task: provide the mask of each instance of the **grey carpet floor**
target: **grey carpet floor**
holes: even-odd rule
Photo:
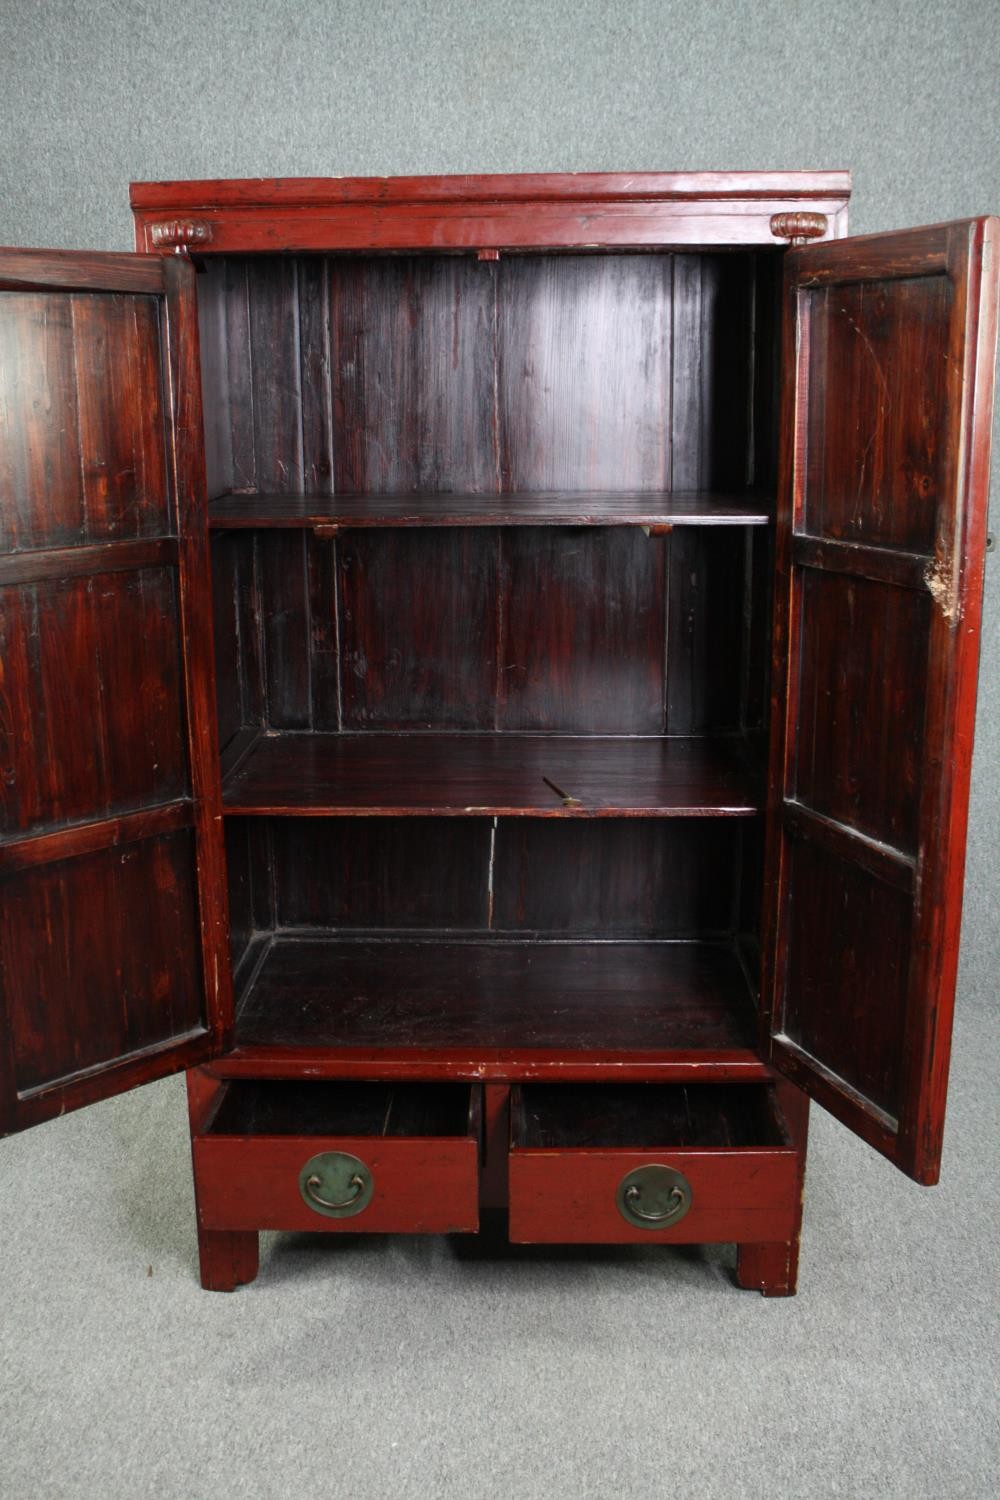
[[[391,1497],[699,1497],[984,1497],[998,1494],[997,1361],[997,1086],[1000,1058],[995,1021],[987,1004],[963,1003],[957,1033],[943,1184],[931,1193],[910,1184],[823,1113],[814,1109],[801,1289],[797,1299],[768,1301],[732,1287],[732,1250],[511,1251],[446,1240],[263,1236],[260,1279],[230,1296],[200,1292],[182,1086],[175,1078],[0,1144],[0,1494],[27,1500],[158,1496],[212,1500],[326,1496],[363,1500]]]

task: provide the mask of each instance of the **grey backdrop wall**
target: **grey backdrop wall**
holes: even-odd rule
[[[235,0],[189,5],[154,0],[0,0],[0,243],[89,248],[132,248],[126,184],[136,178],[566,170],[852,168],[856,178],[850,225],[855,233],[1000,210],[1000,133],[997,128],[1000,9],[995,0],[960,0],[944,8],[921,0],[758,0],[757,4],[594,0],[329,0]],[[960,1003],[989,1003],[1000,949],[994,911],[1000,843],[1000,553],[988,570]]]

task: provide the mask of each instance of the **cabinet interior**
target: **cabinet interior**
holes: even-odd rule
[[[397,1041],[426,1047],[753,1048],[773,508],[775,501],[780,251],[516,254],[485,262],[471,254],[212,256],[199,280],[219,709],[240,1043],[372,1047]]]

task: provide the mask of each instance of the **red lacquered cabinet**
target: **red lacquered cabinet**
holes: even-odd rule
[[[738,1283],[773,1295],[794,1292],[810,1096],[921,1184],[938,1175],[958,944],[984,560],[997,301],[996,219],[847,239],[845,172],[220,181],[132,185],[137,254],[0,251],[0,1124],[7,1133],[186,1067],[203,1285],[228,1290],[256,1275],[259,1230],[476,1232],[482,1206],[503,1210],[516,1242],[736,1243]]]

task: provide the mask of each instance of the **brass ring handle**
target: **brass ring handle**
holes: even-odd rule
[[[625,1190],[623,1198],[634,1216],[652,1224],[659,1224],[678,1216],[685,1203],[685,1194],[679,1186],[675,1186],[670,1190],[666,1207],[662,1211],[651,1213],[644,1211],[639,1205],[642,1190],[634,1183]]]
[[[623,1219],[634,1227],[643,1230],[661,1230],[674,1227],[685,1217],[692,1205],[692,1188],[686,1177],[676,1168],[660,1163],[646,1163],[627,1172],[618,1185],[615,1197],[616,1205]]]
[[[347,1152],[333,1150],[316,1154],[304,1163],[299,1173],[298,1187],[302,1200],[313,1213],[332,1219],[347,1219],[361,1214],[371,1202],[374,1194],[374,1181],[371,1168],[356,1156]]]
[[[321,1178],[314,1174],[309,1176],[304,1183],[304,1190],[311,1201],[318,1206],[327,1210],[341,1211],[352,1207],[364,1191],[366,1184],[363,1178],[359,1174],[355,1173],[350,1180],[349,1185],[354,1191],[346,1198],[338,1202],[325,1199],[317,1190],[322,1184]]]

